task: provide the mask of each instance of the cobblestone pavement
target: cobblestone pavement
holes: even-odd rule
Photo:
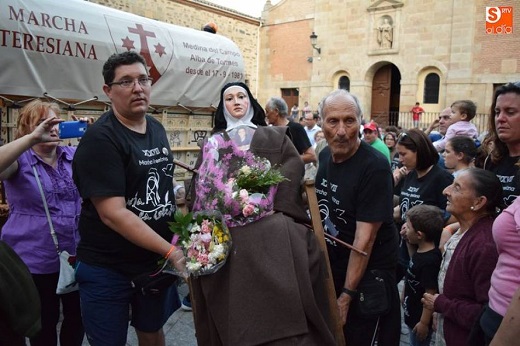
[[[192,313],[179,310],[178,309],[170,318],[164,327],[164,330],[166,342],[166,346],[198,346],[195,337],[195,332]],[[138,346],[137,338],[134,329],[130,326],[128,331],[127,346]],[[179,286],[179,293],[182,299],[187,294],[188,290],[187,285],[185,284]],[[409,346],[409,340],[408,335],[401,335],[401,341],[400,346]],[[90,346],[85,337],[83,344],[83,346]],[[400,283],[400,288],[403,286]]]

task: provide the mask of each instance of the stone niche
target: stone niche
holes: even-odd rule
[[[399,50],[399,40],[400,24],[401,10],[404,4],[400,1],[390,0],[379,0],[373,2],[367,9],[370,15],[369,34],[368,33],[370,47],[368,55],[377,55],[398,54]]]

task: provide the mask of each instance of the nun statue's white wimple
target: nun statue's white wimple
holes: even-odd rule
[[[225,96],[228,91],[233,88],[236,88],[243,92],[248,98],[249,102],[248,108],[245,114],[242,118],[238,119],[232,116],[227,109],[224,103],[223,108],[224,115],[227,125],[226,131],[228,131],[239,126],[245,125],[250,126],[256,128],[256,125],[252,124],[252,120],[254,113],[251,100],[249,98],[249,95],[245,89],[241,86],[233,85],[226,89],[223,93],[223,98],[222,102],[225,102]]]

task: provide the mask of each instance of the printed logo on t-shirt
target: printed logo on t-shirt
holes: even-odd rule
[[[497,174],[497,176],[502,185],[502,186],[504,193],[504,202],[505,206],[508,206],[512,204],[517,197],[516,190],[517,190],[515,182],[515,175],[501,175]]]
[[[135,195],[127,200],[127,207],[132,210],[144,221],[160,220],[165,217],[170,217],[176,209],[171,195],[173,192],[168,189],[169,184],[167,182],[173,178],[173,169],[174,165],[170,161],[169,150],[161,145],[162,149],[156,147],[140,150],[141,156],[137,158],[138,165],[147,170],[147,176],[146,183],[135,191]]]
[[[161,176],[158,172],[156,168],[151,168],[148,173],[148,177],[146,183],[146,187],[145,196],[140,196],[138,191],[135,196],[127,201],[127,206],[131,209],[135,210],[140,218],[144,221],[153,220],[158,220],[166,216],[171,216],[176,208],[169,197],[169,191],[165,191],[165,195],[161,196],[159,188]],[[162,178],[167,178],[164,174]]]
[[[163,162],[168,161],[168,153],[167,149],[165,154],[164,149],[166,148],[163,148],[162,152],[163,156],[162,157],[160,148],[154,148],[152,149],[143,149],[142,151],[144,155],[147,159],[139,160],[139,165],[142,166],[148,166],[157,164]],[[161,155],[159,158],[155,158],[159,155]]]
[[[410,198],[406,197],[404,198],[403,198],[401,203],[400,205],[401,217],[403,221],[406,221],[406,215],[407,211],[413,207],[413,206],[423,204],[423,200],[413,200],[413,198],[411,202]],[[419,197],[421,196],[407,194],[406,192],[402,191],[401,194],[403,195],[407,195],[411,197],[415,196]]]
[[[329,190],[331,194],[330,200],[334,205],[339,206],[341,201],[333,195],[337,192],[338,184],[330,184],[330,190],[329,185],[327,179],[322,179],[321,183],[316,185],[316,193],[319,197],[318,202],[318,206],[320,213],[321,218],[323,221],[324,231],[331,235],[336,236],[338,235],[338,230],[337,226],[333,223],[330,217],[329,202]],[[331,213],[334,213],[335,219],[337,221],[341,220],[346,226],[347,220],[341,216],[345,215],[345,210],[338,208],[333,208]],[[329,241],[332,245],[336,246],[335,242]]]

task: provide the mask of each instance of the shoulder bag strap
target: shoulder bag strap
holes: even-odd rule
[[[39,177],[38,173],[36,169],[35,165],[32,165],[33,170],[36,181],[42,198],[42,200],[46,214],[47,219],[50,227],[50,233],[51,235],[56,248],[56,250],[59,254],[59,246],[57,237],[53,225],[50,215],[47,202],[46,201],[41,183]]]

